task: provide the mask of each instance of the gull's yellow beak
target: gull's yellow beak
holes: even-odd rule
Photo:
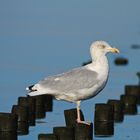
[[[110,48],[109,51],[113,53],[120,53],[120,51],[116,48]]]

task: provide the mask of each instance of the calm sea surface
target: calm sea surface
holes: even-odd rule
[[[92,99],[82,102],[82,103],[81,107],[84,113],[86,120],[88,120],[93,121],[94,115],[94,107],[95,103],[104,103],[109,99],[119,99],[120,95],[124,93],[124,86],[130,84],[134,85],[138,83],[138,79],[135,72],[139,71],[140,65],[139,58],[140,60],[140,50],[135,50],[128,46],[125,51],[125,57],[129,60],[129,64],[126,66],[115,66],[113,62],[117,55],[111,56],[109,57],[110,61],[110,73],[109,80],[106,87],[99,95]],[[0,80],[2,84],[0,85],[1,89],[0,106],[0,111],[3,112],[10,112],[12,105],[17,103],[17,98],[20,96],[24,96],[26,92],[25,91],[26,84],[28,83],[30,84],[36,77],[37,81],[39,76],[37,78],[35,74],[33,77],[32,70],[28,70],[31,72],[28,76],[27,73],[27,68],[26,67],[20,68],[21,72],[18,71],[19,68],[15,69],[17,68],[12,66],[6,66],[8,67],[3,67],[2,70],[1,77],[3,77],[3,81],[1,78]],[[49,113],[46,114],[46,118],[41,120],[37,120],[38,124],[34,127],[30,127],[30,131],[29,135],[23,136],[19,136],[19,140],[36,139],[39,133],[51,133],[54,126],[64,126],[65,124],[63,113],[64,110],[67,109],[74,108],[76,104],[73,104],[61,101],[54,101],[54,108],[53,112]],[[127,139],[133,140],[131,139],[139,140],[139,136],[140,128],[139,124],[140,122],[140,106],[139,108],[138,115],[132,116],[125,116],[123,123],[119,124],[115,124],[115,133],[113,137],[105,138],[93,138],[96,140],[104,139],[117,140],[129,140]],[[39,75],[41,71],[42,70],[33,71],[33,73]],[[58,71],[62,71],[60,67],[58,67]],[[46,59],[51,59],[47,56],[46,54]],[[60,63],[57,60],[56,61],[56,63]],[[44,71],[45,71],[43,67],[42,69]],[[119,55],[123,56],[123,54]],[[76,57],[80,57],[79,55]],[[82,62],[78,64],[80,65]],[[46,71],[47,73],[47,69],[46,67]],[[21,76],[20,78],[20,74],[22,74]],[[54,64],[51,65],[55,65],[55,62]],[[42,78],[42,76],[39,77]],[[121,46],[120,49],[121,51]],[[27,82],[26,80],[27,77]]]

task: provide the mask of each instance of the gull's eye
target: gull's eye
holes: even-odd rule
[[[103,49],[107,46],[104,45],[102,45],[101,48]]]
[[[100,45],[99,48],[101,49],[103,49],[107,46],[103,45]]]

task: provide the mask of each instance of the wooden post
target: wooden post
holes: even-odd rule
[[[39,134],[38,136],[38,140],[58,140],[57,136],[54,134]]]
[[[55,127],[53,128],[53,132],[58,138],[58,140],[74,140],[74,128],[72,127]]]
[[[19,97],[18,100],[18,105],[25,107],[28,107],[29,111],[29,116],[28,114],[29,119],[28,117],[29,123],[30,126],[35,126],[35,115],[36,107],[35,109],[36,105],[35,107],[36,99],[32,97]]]
[[[130,95],[121,95],[121,101],[123,102],[124,108],[124,114],[131,115],[133,115],[137,114],[137,100],[136,96]]]
[[[78,125],[78,122],[74,128],[75,128],[75,140],[93,140],[93,125],[91,122],[89,125],[85,124],[81,124],[79,123]]]
[[[0,113],[0,140],[17,140],[17,119],[18,119],[17,115],[9,113]]]
[[[77,123],[77,111],[74,107],[74,109],[64,110],[64,114],[65,118],[66,126],[70,126],[74,127]],[[82,112],[80,109],[81,120],[84,121],[84,117]]]
[[[139,104],[140,106],[140,85],[126,85],[125,88],[125,94],[127,95],[131,95],[136,96],[137,100],[137,104]]]
[[[29,128],[28,119],[29,111],[28,113],[28,108],[26,107],[21,106],[17,105],[13,105],[11,113],[12,112],[14,115],[15,113],[18,117],[18,134],[21,135],[25,135],[29,133]]]
[[[114,133],[114,110],[113,106],[112,106],[108,104],[96,104],[95,107],[94,123],[94,130],[95,128],[94,132],[96,136],[112,136]]]
[[[114,108],[114,121],[117,122],[122,122],[124,118],[123,109],[123,103],[119,100],[108,100],[107,104],[109,104],[113,106]]]
[[[47,112],[52,112],[53,110],[53,97],[50,95],[42,95],[44,96],[44,100],[45,110]]]
[[[35,115],[36,119],[40,119],[45,118],[46,114],[44,100],[44,96],[42,95],[38,95],[40,96],[34,96],[34,97],[36,100],[36,110]]]

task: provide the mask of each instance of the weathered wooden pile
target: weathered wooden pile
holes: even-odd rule
[[[13,105],[10,113],[5,113],[1,112],[0,115],[0,140],[17,140],[17,136],[20,135],[27,135],[29,132],[29,126],[35,126],[36,124],[35,120],[45,118],[46,112],[48,112],[52,111],[53,103],[52,96],[48,95],[40,95],[42,96],[30,97],[19,97],[17,103],[17,105]]]

